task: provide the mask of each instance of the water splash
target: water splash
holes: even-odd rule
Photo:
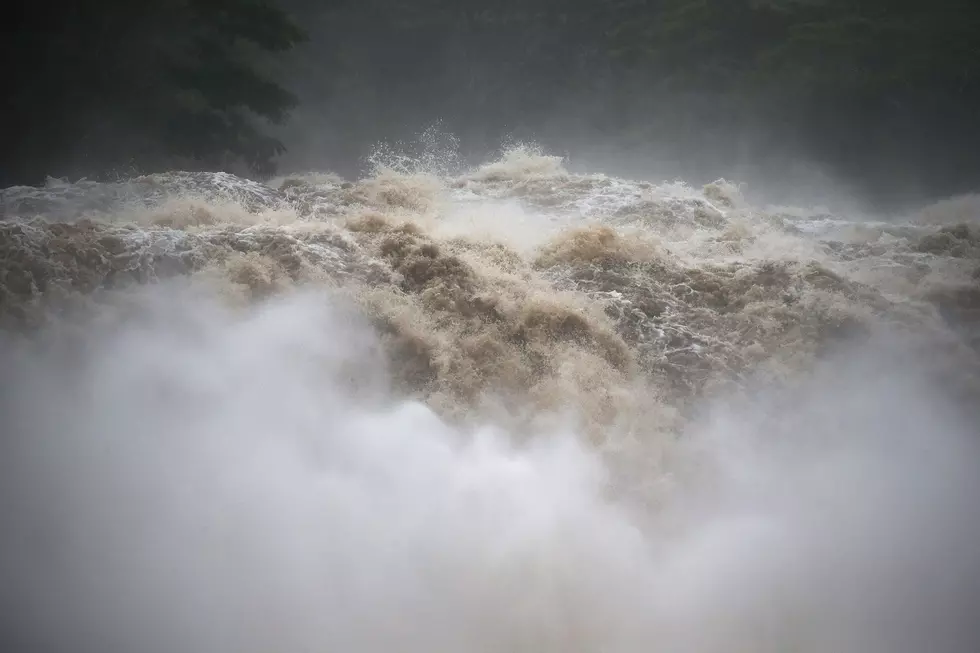
[[[720,181],[703,189],[567,172],[560,159],[523,146],[471,171],[409,158],[354,183],[326,174],[296,175],[263,186],[226,175],[171,173],[110,186],[85,182],[3,190],[0,362],[5,435],[0,446],[0,557],[8,650],[95,651],[417,650],[522,651],[969,651],[980,645],[971,612],[980,593],[976,548],[978,352],[977,254],[974,225],[914,217],[873,222],[801,209],[764,210],[747,204],[736,185]]]

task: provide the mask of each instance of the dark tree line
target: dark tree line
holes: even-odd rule
[[[748,0],[658,0],[654,11],[625,25],[615,35],[621,54],[645,68],[667,89],[714,88],[725,104],[793,134],[804,146],[850,176],[859,176],[888,193],[911,177],[936,194],[980,186],[980,4],[972,0]],[[914,175],[903,175],[903,168],[914,168]]]
[[[980,176],[980,91],[980,4],[972,0],[937,0],[927,3],[904,0],[490,0],[486,2],[365,0],[323,10],[302,0],[287,0],[314,35],[307,47],[328,70],[318,77],[296,68],[306,120],[296,125],[319,143],[310,160],[340,151],[350,157],[376,138],[406,137],[436,117],[475,146],[494,144],[503,134],[537,138],[557,147],[575,147],[580,137],[606,145],[613,157],[642,157],[651,150],[683,171],[686,161],[700,157],[715,165],[704,174],[720,174],[739,161],[762,159],[772,152],[807,156],[884,196],[916,191],[944,193],[973,187]]]
[[[269,174],[286,143],[291,165],[344,167],[380,139],[409,138],[437,118],[478,151],[496,145],[503,136],[533,138],[557,147],[577,147],[579,138],[605,145],[614,157],[644,156],[648,151],[675,163],[679,174],[688,160],[711,159],[714,175],[741,160],[761,159],[773,150],[806,155],[885,194],[917,183],[935,194],[966,189],[980,177],[980,6],[975,0],[651,0],[358,0],[162,0],[152,3],[84,0],[55,10],[43,4],[27,5],[13,21],[22,26],[3,47],[21,79],[7,92],[3,179],[36,180],[45,174],[90,174],[127,168],[247,166],[256,175]],[[294,120],[276,128],[293,107]]]
[[[281,9],[263,0],[155,0],[146,3],[123,0],[79,0],[75,2],[23,3],[9,13],[3,46],[10,82],[5,89],[0,180],[4,183],[37,183],[47,176],[101,176],[170,167],[226,168],[238,164],[260,174],[269,172],[284,146],[264,130],[261,124],[282,122],[297,100],[293,94],[259,71],[265,56],[289,50],[304,38],[304,33]]]

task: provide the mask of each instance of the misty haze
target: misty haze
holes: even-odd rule
[[[85,1],[22,5],[10,12],[0,174],[0,640],[3,651],[57,653],[451,652],[456,653],[976,653],[980,640],[980,4],[966,0],[919,3],[829,0],[499,0],[495,2],[300,0]]]

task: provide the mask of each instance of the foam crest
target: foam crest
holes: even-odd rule
[[[262,184],[221,173],[170,173],[105,184],[84,181],[3,190],[0,238],[0,409],[6,424],[0,447],[0,563],[4,650],[250,653],[269,650],[578,651],[957,653],[980,649],[972,612],[979,596],[977,407],[980,403],[980,241],[963,197],[911,216],[873,219],[815,209],[753,206],[733,181],[702,186],[570,173],[561,160],[532,145],[511,146],[498,160],[465,170],[455,140],[435,126],[414,143],[378,147],[362,180],[302,172]]]

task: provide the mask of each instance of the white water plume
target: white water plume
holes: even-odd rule
[[[0,455],[0,563],[4,650],[86,653],[231,653],[340,651],[549,652],[958,653],[978,650],[980,472],[975,425],[961,420],[914,369],[889,363],[889,348],[827,360],[788,402],[774,396],[718,408],[669,445],[668,469],[645,471],[670,480],[650,503],[607,491],[620,484],[609,462],[571,431],[516,436],[490,424],[472,431],[450,426],[422,404],[392,397],[380,345],[357,311],[333,294],[302,292],[232,312],[211,299],[166,284],[137,294],[129,311],[80,329],[50,328],[29,343],[6,335],[0,347],[4,433]]]
[[[980,650],[980,629],[972,620],[980,593],[980,467],[976,407],[980,391],[978,272],[980,242],[969,198],[947,201],[908,217],[875,220],[797,208],[759,210],[728,181],[698,188],[568,172],[563,161],[524,144],[475,169],[461,172],[455,141],[433,128],[412,148],[378,148],[373,176],[352,182],[327,174],[292,175],[265,185],[224,174],[171,172],[113,184],[87,182],[0,191],[0,533],[0,595],[4,651],[242,653],[309,651],[783,653],[956,653]]]

